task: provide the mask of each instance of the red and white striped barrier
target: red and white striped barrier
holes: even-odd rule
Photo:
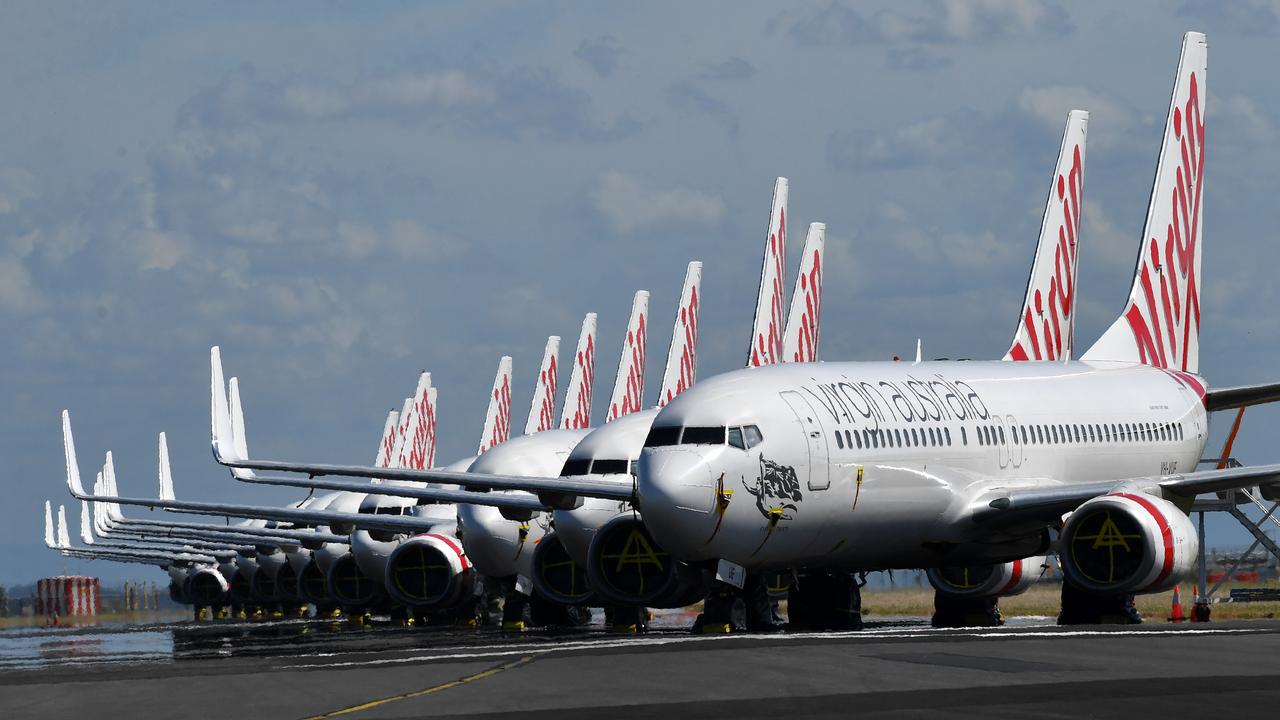
[[[61,576],[37,580],[36,614],[47,616],[95,616],[99,614],[101,606],[101,593],[99,579],[95,577],[81,576]]]

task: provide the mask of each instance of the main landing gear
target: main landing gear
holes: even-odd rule
[[[976,598],[958,597],[935,591],[934,613],[931,619],[932,626],[938,628],[987,627],[996,627],[1004,624],[1004,620],[999,608],[999,596],[980,597]]]
[[[860,589],[862,584],[853,573],[843,572],[805,571],[797,574],[790,588],[788,599],[788,629],[816,631],[844,631],[859,630],[863,627]]]
[[[1061,597],[1061,610],[1057,620],[1058,625],[1107,624],[1141,624],[1142,618],[1134,603],[1134,594],[1096,595],[1087,593],[1064,580]]]

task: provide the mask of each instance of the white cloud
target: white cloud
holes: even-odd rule
[[[413,109],[418,108],[444,108],[493,103],[497,94],[483,83],[460,71],[452,70],[439,72],[404,72],[361,81],[348,85],[326,84],[304,81],[287,84],[282,90],[281,105],[287,110],[311,118],[327,118],[355,113],[375,111],[379,108]]]
[[[174,234],[153,230],[145,230],[137,235],[135,246],[141,262],[140,269],[144,271],[151,270],[170,270],[183,258],[189,253],[189,246],[185,239]]]
[[[595,207],[619,232],[628,233],[647,226],[671,223],[714,225],[719,222],[725,211],[724,202],[719,196],[682,188],[663,190],[646,188],[638,180],[616,171],[610,171],[601,176],[597,185],[590,193]]]
[[[1135,117],[1131,109],[1103,94],[1082,86],[1060,85],[1025,88],[1018,96],[1017,105],[1019,110],[1053,132],[1061,133],[1068,112],[1074,108],[1089,111],[1091,125],[1099,125],[1108,129],[1106,134],[1093,136],[1090,143],[1099,138],[1115,138],[1134,125]]]
[[[399,220],[391,223],[388,230],[388,245],[400,256],[407,259],[431,259],[438,260],[455,256],[464,248],[463,243],[449,235],[426,228],[412,220]]]
[[[353,258],[363,258],[368,256],[376,247],[378,243],[378,234],[373,228],[363,225],[344,221],[339,224],[337,231],[337,236],[339,247],[343,254]]]
[[[0,215],[16,213],[20,208],[23,201],[36,197],[36,184],[34,175],[25,169],[17,167],[0,167]]]
[[[15,315],[24,315],[41,308],[44,304],[43,298],[33,283],[30,275],[24,265],[15,258],[0,257],[0,310]]]

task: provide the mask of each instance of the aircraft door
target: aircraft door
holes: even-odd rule
[[[1023,444],[1018,433],[1018,424],[1014,416],[1007,414],[1006,419],[1007,426],[1006,431],[1009,433],[1011,462],[1014,468],[1020,468],[1023,461]]]
[[[804,469],[797,468],[798,473],[805,472],[809,490],[824,490],[830,486],[828,446],[825,433],[818,419],[818,415],[812,406],[800,393],[793,391],[780,392],[780,397],[785,401],[794,413],[806,440],[808,451],[808,467]]]
[[[1004,420],[998,416],[992,416],[995,428],[995,442],[998,459],[998,464],[1001,469],[1007,468],[1010,463],[1010,449],[1008,443],[1008,438],[1007,431]]]

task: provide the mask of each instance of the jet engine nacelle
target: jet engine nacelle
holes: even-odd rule
[[[959,598],[978,598],[1017,595],[1027,590],[1039,577],[1046,562],[1045,556],[1035,556],[1004,563],[966,566],[931,568],[925,572],[934,589],[944,595]]]
[[[419,608],[447,608],[456,606],[474,591],[475,571],[457,538],[441,531],[412,536],[399,544],[387,559],[385,577],[386,590],[393,599],[406,605]]]
[[[616,516],[597,531],[588,554],[587,577],[596,594],[606,602],[630,606],[669,608],[684,607],[705,598],[710,585],[711,572],[678,560],[665,551],[654,541],[637,513]]]
[[[552,531],[544,535],[534,551],[532,581],[535,588],[541,595],[559,604],[587,606],[595,603],[596,595],[591,586],[584,566],[578,563],[565,546],[558,531]]]
[[[1066,580],[1085,592],[1108,595],[1158,592],[1169,588],[1191,575],[1198,550],[1197,534],[1188,516],[1169,501],[1141,493],[1116,493],[1091,499],[1079,507],[1064,524],[1059,544],[1059,558]]]
[[[185,585],[185,593],[190,602],[197,606],[215,606],[225,604],[230,590],[230,584],[219,569],[215,567],[203,567],[194,569],[188,576]]]

